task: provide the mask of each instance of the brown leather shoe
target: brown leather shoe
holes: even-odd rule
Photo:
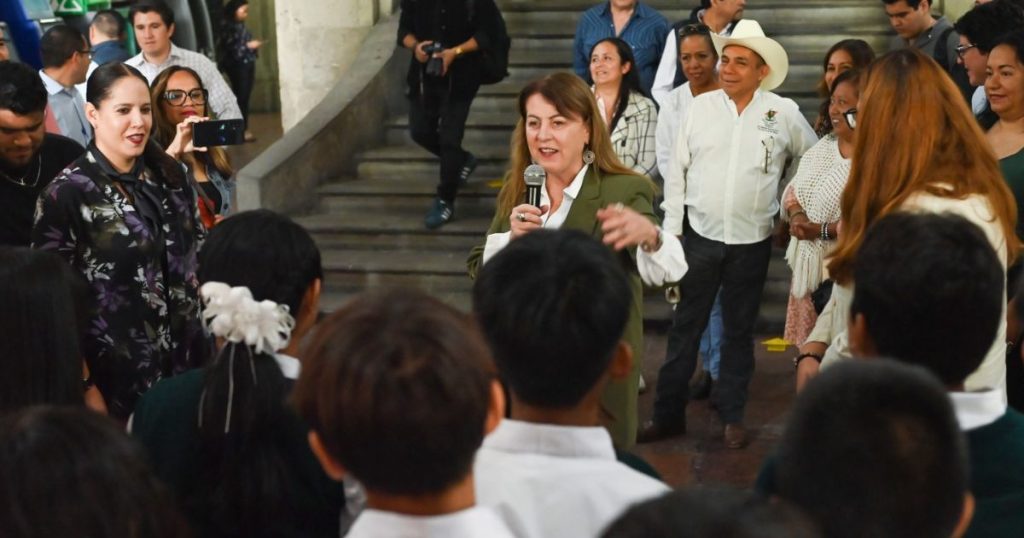
[[[670,425],[658,423],[652,420],[647,421],[643,423],[637,435],[637,443],[648,443],[686,434],[686,426],[685,419]]]
[[[747,433],[744,427],[741,423],[732,423],[730,424],[726,424],[724,430],[724,438],[725,446],[730,449],[740,449],[747,445]]]

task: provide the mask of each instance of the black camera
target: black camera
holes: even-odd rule
[[[432,55],[442,52],[444,48],[440,43],[435,42],[423,47],[423,51],[427,54],[429,58],[426,64],[425,72],[429,76],[440,77],[444,76],[443,59]]]

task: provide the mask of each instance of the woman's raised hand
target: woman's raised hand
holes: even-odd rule
[[[657,244],[660,231],[647,217],[620,203],[616,203],[598,210],[595,217],[601,222],[604,243],[616,250],[621,250],[628,247],[634,247],[645,243],[652,245]]]
[[[189,116],[176,126],[176,134],[174,140],[167,146],[166,153],[177,160],[181,160],[183,155],[195,151],[199,151],[204,152],[208,150],[204,147],[195,147],[193,144],[193,130],[192,125],[200,122],[207,121],[209,117]]]

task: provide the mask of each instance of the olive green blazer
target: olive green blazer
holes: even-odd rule
[[[637,416],[637,389],[643,356],[643,285],[636,267],[636,248],[628,248],[615,253],[629,276],[633,298],[630,315],[623,338],[632,348],[634,357],[633,372],[627,379],[610,383],[602,399],[607,416],[606,424],[617,447],[624,450],[631,448],[634,444],[638,421]],[[595,213],[600,209],[616,203],[621,203],[646,216],[656,224],[660,224],[653,207],[655,187],[647,177],[626,175],[603,175],[592,165],[586,174],[577,198],[573,202],[562,228],[579,230],[588,233],[600,242],[603,234]],[[475,278],[481,264],[484,246],[480,245],[473,248],[467,261],[470,277]],[[495,214],[487,234],[502,233],[510,230],[509,214]]]

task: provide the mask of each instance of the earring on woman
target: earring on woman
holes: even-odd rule
[[[594,162],[596,158],[596,154],[590,149],[589,150],[589,145],[585,147],[583,154],[583,161],[586,165],[590,165]]]

